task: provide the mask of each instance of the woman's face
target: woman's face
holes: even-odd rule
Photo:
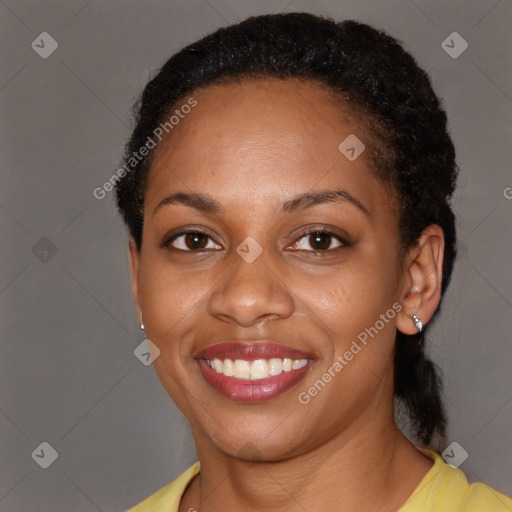
[[[389,189],[374,177],[369,156],[369,143],[355,120],[327,92],[314,83],[266,79],[261,81],[209,87],[193,95],[198,104],[185,116],[156,150],[145,194],[143,242],[140,254],[132,247],[133,278],[136,301],[142,312],[147,335],[161,352],[153,363],[162,384],[193,426],[195,437],[229,455],[277,460],[304,453],[337,436],[350,436],[353,431],[370,433],[375,426],[392,420],[393,347],[399,306],[407,282],[399,253],[398,219]]]

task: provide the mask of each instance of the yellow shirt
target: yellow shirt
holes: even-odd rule
[[[512,512],[512,499],[495,491],[485,484],[477,483],[469,485],[463,472],[446,464],[440,455],[430,450],[418,448],[426,455],[433,459],[434,464],[407,501],[398,512]],[[187,486],[201,469],[198,461],[176,479],[128,511],[129,512],[177,512],[181,498]]]

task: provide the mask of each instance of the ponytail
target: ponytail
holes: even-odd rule
[[[424,354],[424,332],[419,335],[406,335],[397,331],[395,348],[394,375],[394,394],[406,407],[412,426],[417,438],[427,445],[431,441],[434,433],[444,436],[447,422],[444,408],[441,397],[441,380],[436,367]]]

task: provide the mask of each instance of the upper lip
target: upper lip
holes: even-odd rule
[[[199,351],[195,356],[196,359],[229,359],[233,360],[240,359],[250,361],[260,359],[282,358],[299,359],[315,359],[312,355],[303,351],[280,344],[270,340],[245,340],[241,341],[226,341],[211,345]]]

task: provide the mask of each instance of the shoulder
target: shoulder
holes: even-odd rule
[[[496,491],[487,485],[480,483],[475,483],[469,486],[466,499],[467,505],[465,512],[512,512],[512,499]]]
[[[156,492],[126,512],[152,512],[156,510],[168,512],[177,512],[181,498],[191,480],[200,472],[200,464],[198,461],[173,481],[160,489]]]
[[[462,471],[447,464],[440,455],[433,451],[417,447],[422,453],[433,459],[434,465],[422,480],[414,492],[400,510],[402,512],[512,512],[512,499],[496,491],[487,485],[480,483],[469,484],[465,475]]]

